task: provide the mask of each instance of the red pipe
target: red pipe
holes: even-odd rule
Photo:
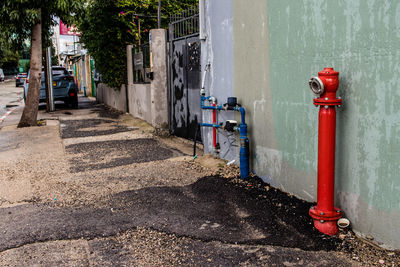
[[[310,208],[309,214],[313,219],[315,227],[321,232],[328,235],[335,235],[338,230],[336,221],[342,217],[341,210],[334,206],[335,163],[335,143],[336,121],[336,107],[342,103],[341,99],[336,97],[336,93],[339,85],[339,73],[330,68],[326,68],[318,74],[318,78],[313,78],[310,82],[310,86],[318,87],[318,82],[322,93],[319,97],[314,99],[314,104],[320,106],[319,113],[318,142],[318,178],[317,201],[317,205]]]
[[[317,205],[319,209],[327,211],[329,210],[333,210],[334,206],[334,188],[335,156],[335,147],[336,115],[335,107],[329,107],[327,108],[321,107],[319,111],[318,151],[318,182]]]
[[[216,129],[217,128],[213,127],[213,147],[215,150],[216,146]],[[213,125],[216,125],[216,110],[214,109],[213,112]],[[215,107],[216,106],[216,102],[214,100],[213,105]]]

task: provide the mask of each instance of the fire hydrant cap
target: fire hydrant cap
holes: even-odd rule
[[[319,78],[323,85],[324,91],[319,96],[319,97],[314,99],[314,103],[315,105],[326,106],[336,106],[341,104],[342,100],[341,99],[336,97],[336,91],[338,90],[339,84],[339,72],[336,71],[332,68],[324,68],[322,71],[318,72],[318,78]]]
[[[321,76],[338,76],[339,74],[340,73],[336,71],[332,68],[324,68],[324,70],[319,72],[318,75]]]

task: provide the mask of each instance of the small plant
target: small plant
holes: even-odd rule
[[[37,121],[37,126],[45,126],[46,124],[46,120],[42,119]]]

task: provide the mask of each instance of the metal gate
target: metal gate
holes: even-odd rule
[[[198,8],[193,8],[178,15],[172,16],[169,26],[169,93],[169,122],[171,134],[193,140],[197,135],[197,140],[201,141],[200,131],[197,131],[201,118],[200,96],[201,78],[200,53],[199,28],[199,21]]]

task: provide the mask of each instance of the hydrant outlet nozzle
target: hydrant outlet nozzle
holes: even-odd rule
[[[322,81],[319,77],[311,77],[309,81],[309,85],[310,89],[314,94],[319,96],[320,95],[323,93],[324,93],[324,85]]]

